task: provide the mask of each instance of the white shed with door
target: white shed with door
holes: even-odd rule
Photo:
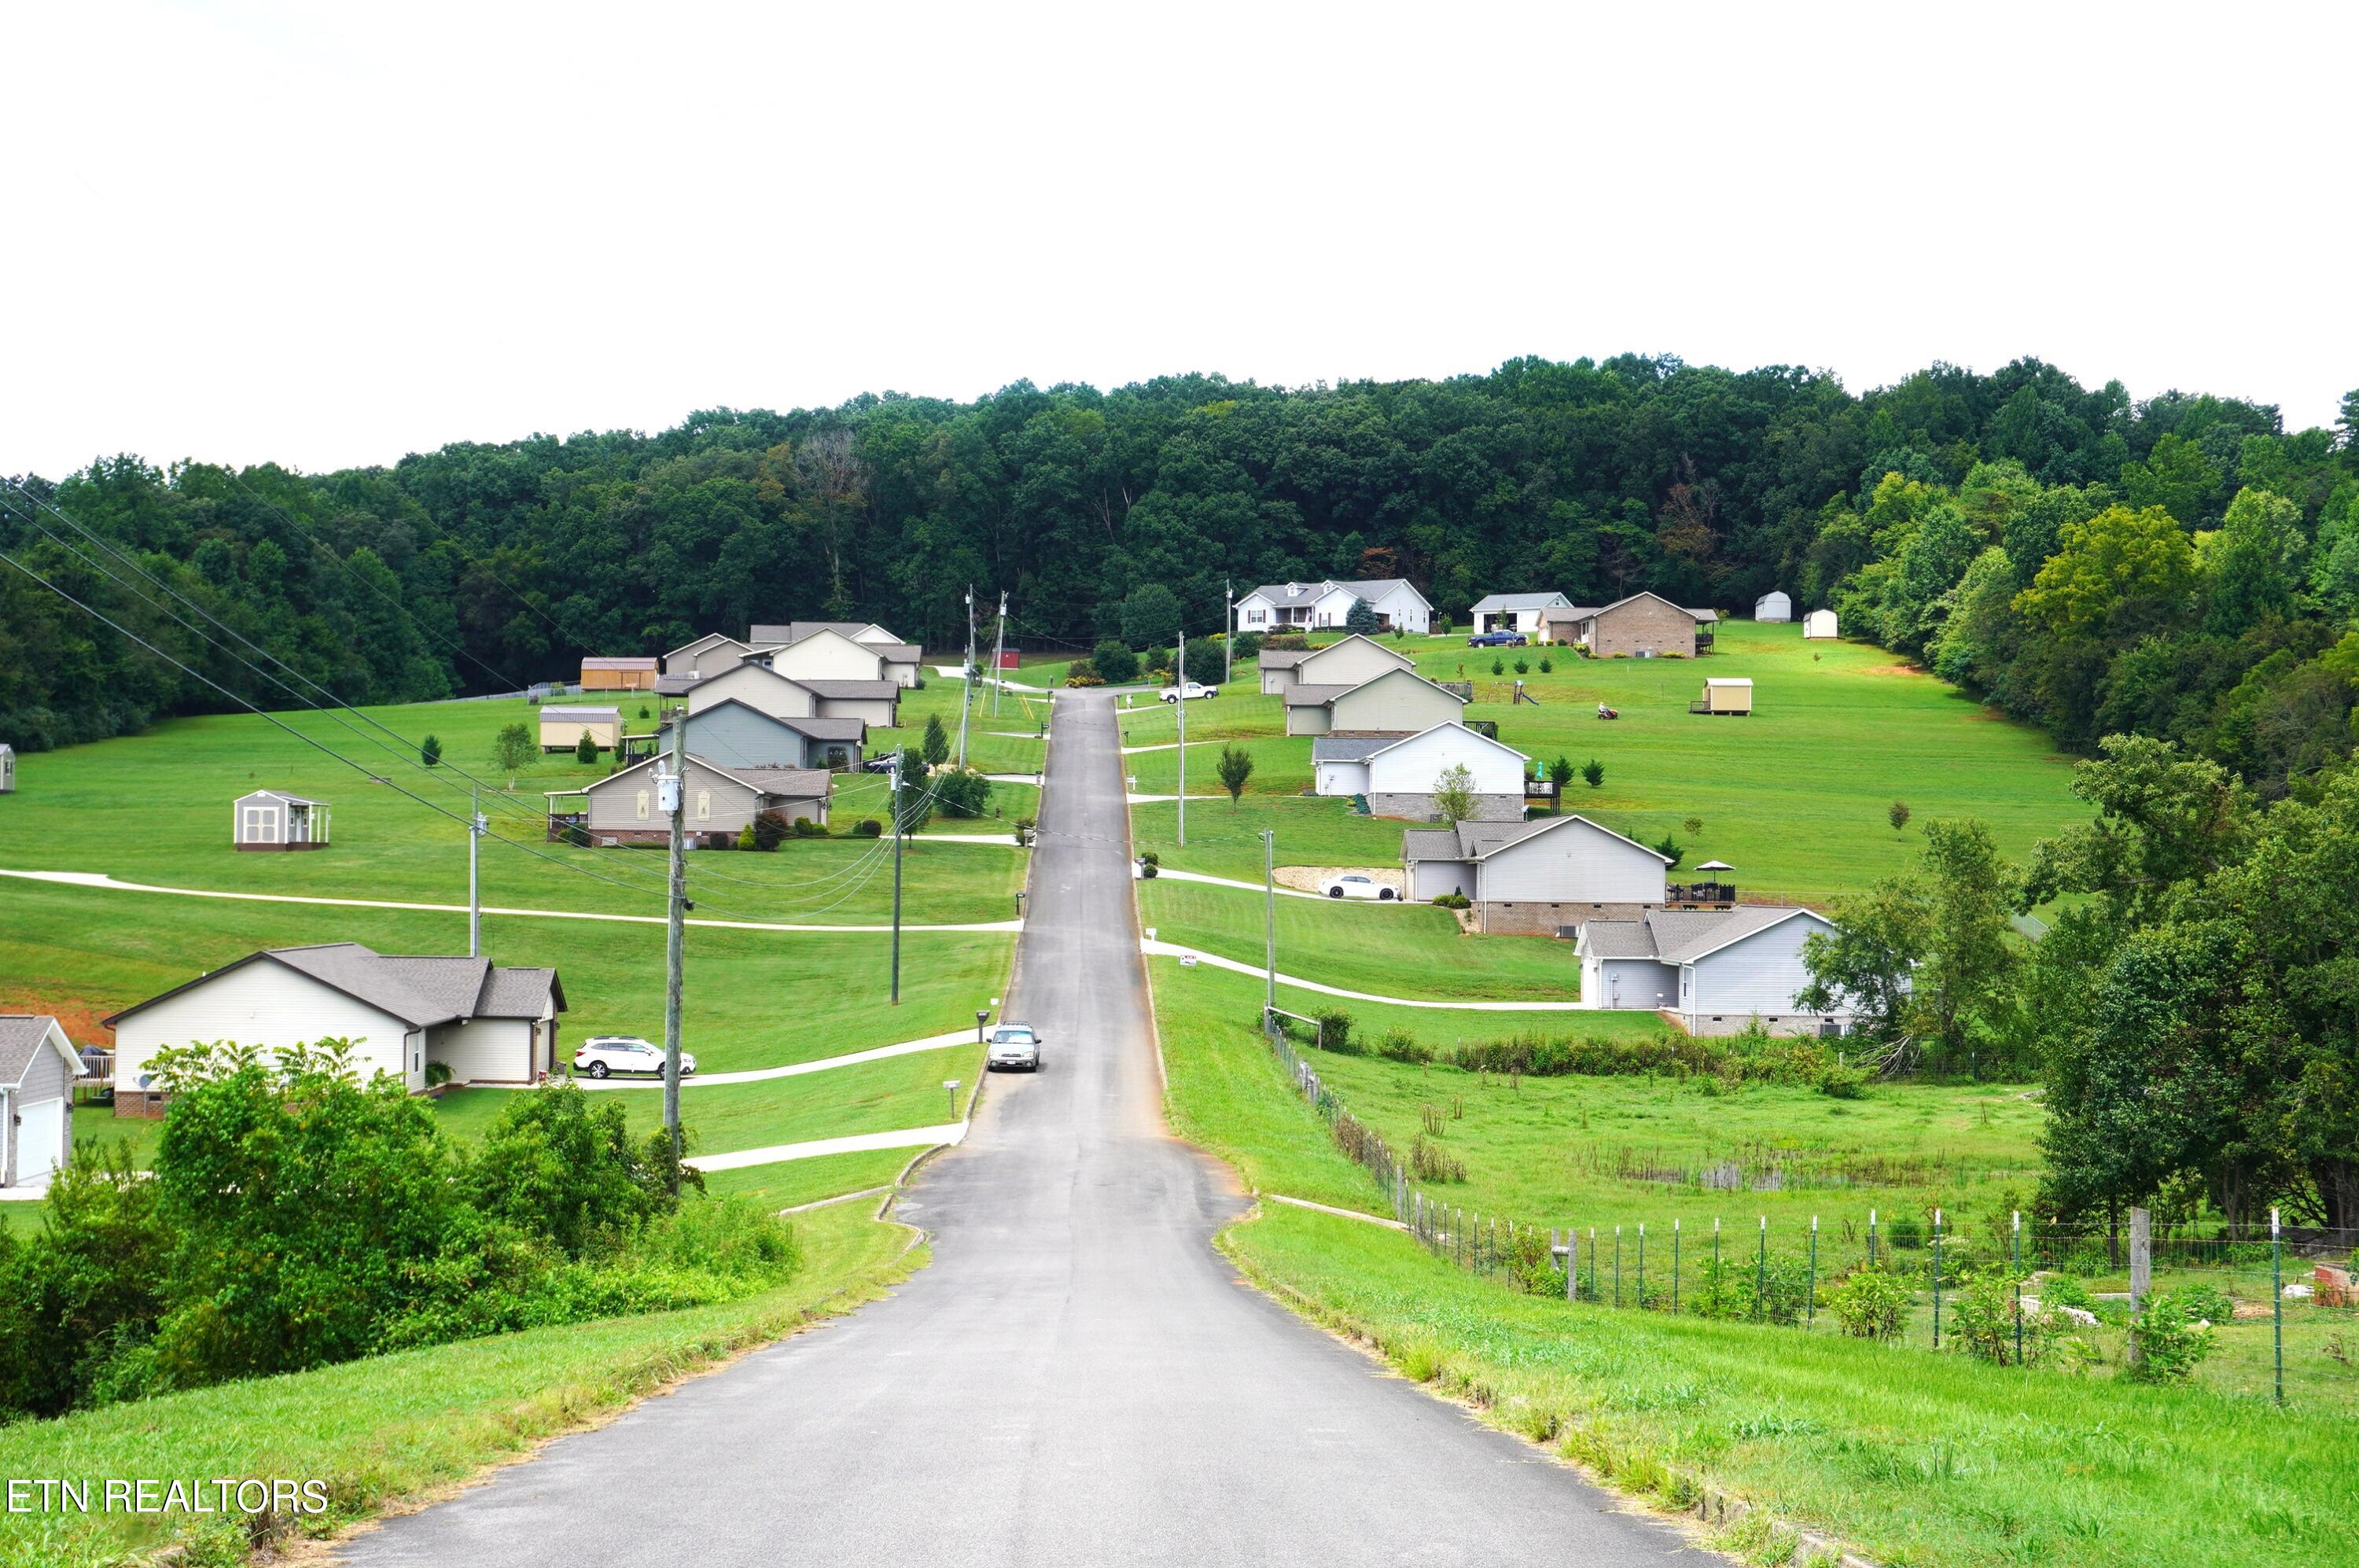
[[[1758,623],[1790,623],[1793,615],[1791,599],[1785,592],[1773,590],[1756,599],[1753,618]]]
[[[43,1015],[0,1015],[0,1187],[41,1185],[70,1160],[71,1143],[71,1110],[74,1082],[86,1069],[56,1018]]]
[[[1811,611],[1804,617],[1803,635],[1806,639],[1835,639],[1839,637],[1837,614],[1829,608]]]
[[[16,754],[12,746],[5,743],[0,743],[0,794],[14,792],[16,788]]]
[[[330,812],[327,803],[273,789],[258,789],[234,801],[234,846],[240,851],[310,850],[327,847],[330,838]]]

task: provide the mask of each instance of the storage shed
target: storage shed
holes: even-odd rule
[[[42,1185],[70,1160],[71,1148],[71,1111],[74,1080],[84,1073],[82,1061],[56,1019],[47,1015],[0,1015],[0,1187]]]
[[[1753,616],[1756,623],[1790,623],[1793,617],[1791,598],[1783,591],[1773,591],[1757,598]]]
[[[13,793],[16,788],[16,755],[11,746],[5,743],[0,743],[0,793]]]
[[[1806,639],[1835,639],[1839,637],[1837,614],[1829,608],[1811,611],[1803,619],[1803,635]]]
[[[582,691],[654,691],[660,661],[655,658],[612,658],[586,657],[582,660],[580,683]]]
[[[287,851],[325,848],[330,842],[330,812],[327,804],[266,788],[238,798],[234,803],[234,846],[240,851]]]
[[[1715,678],[1705,681],[1701,698],[1689,706],[1691,713],[1749,715],[1753,711],[1753,681],[1748,678]]]
[[[544,705],[539,711],[539,745],[544,753],[575,750],[584,733],[602,749],[615,750],[620,745],[622,731],[621,711],[614,707],[571,705]]]

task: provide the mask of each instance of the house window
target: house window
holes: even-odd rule
[[[642,789],[636,792],[636,806],[637,819],[643,821],[648,820],[650,803],[648,791]]]
[[[1265,611],[1258,609],[1248,610],[1246,619],[1249,624],[1257,625],[1265,624],[1266,615]]]

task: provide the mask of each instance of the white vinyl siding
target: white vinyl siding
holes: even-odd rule
[[[1462,892],[1471,898],[1475,896],[1477,880],[1472,862],[1434,860],[1416,862],[1410,895],[1413,899],[1423,902],[1446,893]]]
[[[1650,1010],[1677,1006],[1680,972],[1672,966],[1649,959],[1592,959],[1584,966],[1584,1002],[1598,1008],[1622,1010]],[[1594,995],[1586,989],[1594,980]]]
[[[851,638],[832,631],[820,631],[768,655],[771,668],[777,673],[799,680],[885,680],[882,655]]]
[[[699,681],[689,691],[687,702],[690,713],[697,713],[732,696],[760,712],[777,718],[814,717],[818,710],[815,696],[807,689],[758,666],[742,664],[724,672]]]
[[[897,704],[893,699],[821,699],[817,702],[815,713],[810,716],[860,719],[873,729],[890,729],[896,726]]]
[[[1411,661],[1404,656],[1364,637],[1352,637],[1325,648],[1301,660],[1296,668],[1296,680],[1310,685],[1355,686],[1393,670],[1410,669]]]
[[[1693,988],[1682,1010],[1703,1018],[1718,1015],[1739,1023],[1755,1014],[1780,1015],[1795,1013],[1794,996],[1810,982],[1800,953],[1809,935],[1832,931],[1831,923],[1805,911],[1701,957],[1688,966],[1693,976]]]
[[[1316,792],[1321,796],[1338,797],[1366,793],[1368,789],[1369,768],[1365,761],[1321,762],[1317,768]]]
[[[453,1083],[530,1083],[534,1071],[535,1022],[520,1018],[478,1018],[437,1027],[429,1032],[425,1048],[427,1061],[442,1062],[451,1070]]]
[[[813,754],[823,756],[827,744],[841,744],[849,751],[855,749],[851,742],[810,745],[803,735],[768,716],[733,703],[690,716],[685,735],[685,750],[723,768],[803,768]]]
[[[1453,695],[1403,670],[1375,678],[1337,697],[1328,706],[1332,730],[1419,732],[1461,719],[1465,705]],[[1309,729],[1294,733],[1326,733]]]
[[[1526,761],[1521,754],[1462,727],[1446,724],[1420,734],[1369,757],[1364,766],[1363,789],[1373,793],[1431,793],[1440,774],[1453,765],[1463,764],[1473,775],[1474,794],[1521,795]]]
[[[379,1068],[401,1077],[412,1089],[422,1088],[422,1079],[408,1067],[408,1024],[272,960],[264,958],[242,964],[125,1018],[116,1030],[115,1082],[125,1091],[139,1089],[138,1077],[158,1048],[224,1040],[276,1051],[299,1044],[342,1037],[354,1042],[353,1061],[364,1079]]]
[[[1483,863],[1480,898],[1485,902],[1663,903],[1666,887],[1665,867],[1660,858],[1584,821],[1571,819],[1498,850]]]

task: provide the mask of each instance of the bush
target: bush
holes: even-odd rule
[[[1353,1055],[1366,1054],[1364,1044],[1353,1040],[1353,1019],[1348,1013],[1341,1009],[1324,1009],[1313,1015],[1317,1025],[1317,1045],[1321,1049],[1340,1054]]]
[[[1913,1250],[1920,1248],[1925,1245],[1925,1228],[1922,1222],[1912,1216],[1904,1214],[1891,1218],[1885,1226],[1885,1238],[1888,1246],[1895,1250]]]
[[[937,774],[934,779],[935,799],[943,815],[957,819],[972,819],[983,816],[988,809],[992,785],[990,781],[981,771],[963,768]]]
[[[1504,675],[1506,671],[1506,665],[1504,659],[1495,656],[1490,667],[1490,672],[1495,677]]]
[[[1239,632],[1234,635],[1232,643],[1232,657],[1238,660],[1256,660],[1264,644],[1264,637],[1259,634],[1249,632]]]
[[[1903,1281],[1881,1269],[1862,1265],[1847,1275],[1828,1292],[1828,1304],[1845,1333],[1854,1337],[1888,1341],[1898,1338],[1913,1293]]]
[[[875,838],[882,835],[882,822],[876,818],[863,818],[854,823],[853,832],[855,836],[868,838]]]
[[[1604,769],[1601,761],[1592,758],[1582,770],[1582,775],[1590,789],[1601,788],[1604,778]]]
[[[1074,660],[1069,667],[1063,684],[1069,688],[1088,688],[1106,685],[1104,678],[1100,675],[1092,660],[1082,659]]]
[[[1472,899],[1462,893],[1452,891],[1436,895],[1430,901],[1433,905],[1456,910],[1471,909]]]
[[[2125,1371],[2136,1380],[2158,1383],[2181,1381],[2189,1378],[2214,1347],[2212,1329],[2190,1312],[2181,1294],[2161,1293],[2151,1296],[2129,1327],[2130,1359]]]
[[[1138,858],[1145,865],[1159,866],[1159,853],[1152,850],[1148,850],[1141,854]]]
[[[1528,674],[1531,668],[1529,660],[1520,655],[1514,662],[1513,667],[1516,674],[1520,676]]]
[[[582,765],[595,764],[599,755],[599,748],[592,735],[586,730],[578,737],[574,751],[576,762]]]
[[[2234,1302],[2231,1296],[2210,1283],[2200,1282],[2177,1288],[2173,1294],[2189,1314],[2197,1320],[2215,1324],[2232,1322],[2234,1316]]]
[[[1125,644],[1114,637],[1100,641],[1088,659],[1096,674],[1107,684],[1126,684],[1136,681],[1140,665],[1136,654]]]
[[[438,735],[429,733],[421,741],[419,749],[422,763],[425,767],[431,768],[439,765],[442,756],[442,746]]]
[[[1271,633],[1262,637],[1259,649],[1269,651],[1302,651],[1308,648],[1308,639],[1304,635],[1297,633]]]
[[[765,852],[775,851],[794,830],[786,815],[774,808],[759,812],[749,826],[753,847]]]
[[[2017,1360],[2017,1291],[2023,1278],[2000,1263],[1968,1271],[1954,1300],[1951,1346],[1983,1361],[2003,1366]],[[2034,1365],[2044,1358],[2064,1321],[2035,1298],[2034,1308],[2021,1311],[2021,1362]]]
[[[576,1259],[613,1250],[641,1223],[670,1209],[675,1203],[647,1139],[634,1138],[618,1095],[588,1094],[568,1082],[510,1094],[459,1177],[459,1187],[478,1211]],[[669,1144],[660,1128],[650,1138]]]
[[[426,1066],[424,1073],[425,1082],[429,1087],[439,1087],[451,1082],[452,1075],[451,1068],[445,1062],[430,1060]]]
[[[1464,1162],[1420,1131],[1415,1138],[1411,1146],[1409,1162],[1410,1174],[1417,1180],[1429,1182],[1463,1182],[1468,1179]]]
[[[1810,1301],[1809,1278],[1805,1262],[1778,1253],[1763,1259],[1732,1253],[1718,1262],[1705,1262],[1701,1284],[1687,1300],[1696,1315],[1730,1320],[1758,1321],[1790,1325],[1800,1323]]]
[[[799,817],[792,820],[789,829],[789,836],[800,839],[821,838],[829,836],[826,828],[815,820],[808,817]]]
[[[1139,863],[1141,879],[1154,879],[1159,876],[1159,865],[1150,856],[1142,856]]]
[[[1552,673],[1553,666],[1551,659],[1544,654],[1538,660],[1538,669],[1543,674]]]
[[[1407,1063],[1422,1065],[1433,1062],[1435,1053],[1432,1049],[1421,1043],[1405,1029],[1396,1027],[1386,1031],[1375,1045],[1375,1053],[1385,1059]]]

